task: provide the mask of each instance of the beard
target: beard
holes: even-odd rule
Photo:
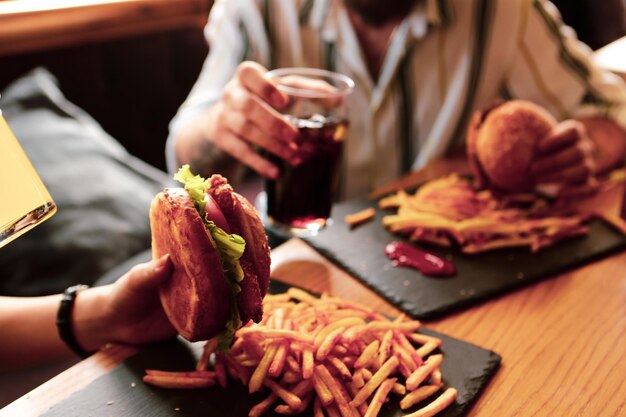
[[[343,0],[347,7],[351,9],[361,17],[366,24],[376,27],[379,27],[392,20],[400,19],[408,15],[414,5],[423,0]]]

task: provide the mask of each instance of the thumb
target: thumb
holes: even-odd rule
[[[142,264],[138,264],[129,271],[128,276],[129,283],[133,289],[137,290],[142,289],[156,288],[167,280],[171,276],[172,264],[169,254],[166,254],[161,257]]]

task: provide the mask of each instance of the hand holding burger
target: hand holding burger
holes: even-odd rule
[[[595,169],[594,154],[594,146],[583,124],[579,121],[569,120],[559,123],[553,116],[540,106],[524,100],[512,100],[500,103],[482,112],[476,112],[470,124],[467,143],[470,165],[480,187],[486,187],[507,193],[527,192],[542,184],[559,184],[562,188],[586,186],[592,182]]]
[[[531,166],[531,174],[537,184],[546,183],[558,183],[572,185],[587,184],[594,175],[596,163],[593,156],[595,146],[589,136],[583,123],[570,119],[552,126],[546,135],[537,142],[536,157]]]

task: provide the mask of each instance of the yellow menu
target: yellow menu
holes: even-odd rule
[[[0,112],[0,247],[5,245],[55,213],[56,207],[49,193]]]

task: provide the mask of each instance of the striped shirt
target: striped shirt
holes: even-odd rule
[[[349,100],[350,133],[345,148],[343,170],[343,197],[361,196],[407,171],[419,168],[463,142],[468,121],[473,111],[491,104],[499,98],[524,98],[541,104],[560,119],[593,114],[608,115],[626,127],[626,88],[616,76],[599,70],[590,63],[591,50],[577,40],[571,28],[564,26],[555,7],[545,0],[425,0],[419,3],[394,31],[378,79],[372,79],[344,4],[341,0],[216,0],[204,32],[211,48],[197,83],[171,123],[168,144],[168,165],[171,171],[176,165],[173,149],[173,138],[180,127],[219,100],[223,88],[242,60],[255,60],[269,68],[303,66],[329,69],[346,74],[355,80],[356,88]]]

